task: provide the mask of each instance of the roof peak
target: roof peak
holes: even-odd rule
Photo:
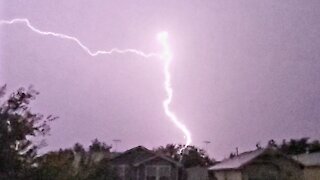
[[[275,149],[267,147],[268,148],[260,148],[255,150],[243,152],[236,156],[231,158],[228,158],[213,166],[209,167],[209,170],[219,170],[232,169],[236,169],[240,168],[245,165],[249,163],[254,159],[258,157],[266,152],[272,151],[276,151]]]

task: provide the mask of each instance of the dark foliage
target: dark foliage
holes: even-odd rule
[[[110,150],[112,147],[105,144],[106,143],[101,142],[97,139],[95,139],[91,142],[93,143],[89,146],[89,152],[101,152],[105,151],[106,152],[110,152]]]
[[[112,169],[106,157],[110,151],[111,147],[95,139],[87,152],[80,143],[76,143],[72,149],[66,149],[47,153],[39,157],[37,155],[37,150],[45,144],[43,140],[38,145],[32,142],[32,137],[43,137],[49,134],[50,128],[49,123],[57,118],[50,115],[46,117],[41,114],[31,112],[30,104],[39,93],[30,86],[28,89],[22,88],[13,93],[3,101],[0,107],[0,179],[11,180],[90,180],[117,180],[116,171]],[[6,86],[0,87],[0,98],[4,98],[5,94]]]
[[[56,117],[50,116],[45,117],[44,115],[35,113],[32,112],[29,106],[30,103],[39,93],[31,87],[27,88],[29,89],[21,88],[10,95],[7,100],[3,101],[0,107],[0,175],[0,179],[26,179],[26,175],[29,173],[34,161],[37,151],[43,144],[35,144],[31,141],[32,137],[46,136],[50,129],[48,123],[56,119]],[[0,98],[3,98],[5,94],[6,86],[0,87]]]
[[[47,153],[44,155],[38,158],[38,166],[34,174],[34,179],[63,180],[116,180],[117,176],[116,172],[111,166],[109,162],[110,152],[111,147],[106,145],[106,144],[95,139],[89,147],[88,151],[85,150],[81,144],[77,143],[74,145],[72,149],[66,149]]]
[[[180,161],[183,165],[186,168],[198,166],[206,167],[211,165],[214,164],[214,160],[210,159],[205,150],[198,148],[194,146],[190,146],[186,147],[182,152],[181,150],[183,147],[183,145],[167,144],[165,147],[161,146],[154,150],[155,152],[160,153],[172,158],[177,161]]]
[[[291,155],[295,155],[305,153],[320,152],[320,144],[319,140],[314,140],[310,142],[310,139],[308,138],[303,138],[299,139],[292,139],[289,141],[284,140],[283,139],[282,144],[278,145],[275,144],[276,147],[280,149],[279,150],[286,154]]]

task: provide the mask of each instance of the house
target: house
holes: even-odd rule
[[[305,166],[304,171],[304,180],[319,180],[320,178],[320,152],[317,152],[313,153],[307,153],[294,156],[293,157],[293,158],[301,163]]]
[[[186,169],[187,179],[188,180],[209,180],[208,169],[205,167],[195,166],[197,167],[191,167]]]
[[[303,165],[297,161],[283,154],[277,150],[272,148],[267,148],[265,149],[256,149],[258,150],[243,153],[231,158],[224,160],[217,164],[213,166],[209,167],[209,172],[213,174],[217,180],[303,180]]]
[[[121,179],[122,180],[179,180],[179,172],[181,171],[182,165],[178,162],[168,157],[154,152],[142,146],[139,146],[128,150],[121,154],[111,159],[112,166],[116,168]]]

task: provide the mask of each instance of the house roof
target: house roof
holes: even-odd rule
[[[245,152],[236,156],[232,158],[226,159],[217,164],[210,167],[209,166],[209,170],[221,170],[232,169],[236,169],[241,168],[241,167],[254,159],[265,152],[267,150],[265,149],[258,149],[258,150],[247,152]]]
[[[141,161],[134,164],[134,166],[138,166],[152,160],[159,158],[170,162],[178,166],[182,166],[180,163],[166,156],[160,154],[156,154],[156,155],[147,159]]]
[[[294,156],[292,158],[300,162],[304,165],[308,167],[313,166],[320,166],[320,152],[317,152],[313,153],[308,153],[307,155],[307,153]]]
[[[268,148],[262,149],[258,149],[253,151],[245,152],[236,156],[235,157],[224,160],[217,164],[210,167],[209,166],[209,170],[234,170],[239,169],[243,167],[251,162],[258,157],[264,154],[268,153],[275,152],[281,155],[291,161],[297,164],[299,164],[299,166],[303,166],[303,164],[285,155],[273,148],[269,147]]]
[[[143,160],[147,158],[153,157],[154,155],[154,153],[146,148],[142,146],[138,146],[121,153],[120,153],[110,160],[113,161],[119,161],[119,160],[134,164]]]
[[[126,162],[130,162],[128,163],[135,165],[133,166],[138,166],[145,163],[155,159],[158,158],[159,158],[174,164],[178,166],[181,166],[181,164],[171,158],[161,154],[156,153],[142,146],[137,146],[122,153],[111,159],[113,160],[110,161],[116,161],[117,159],[124,158]]]

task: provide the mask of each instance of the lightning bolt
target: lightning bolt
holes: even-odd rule
[[[163,69],[165,78],[164,84],[164,88],[167,95],[167,98],[163,102],[163,107],[165,113],[178,129],[182,131],[186,140],[186,142],[182,150],[191,144],[191,134],[185,125],[180,121],[178,119],[174,113],[170,109],[170,105],[172,101],[173,95],[173,90],[171,84],[171,80],[170,67],[173,57],[169,44],[168,39],[168,32],[162,32],[158,34],[157,38],[163,48],[163,52],[161,54],[153,53],[145,53],[141,51],[134,49],[122,49],[114,48],[110,50],[99,50],[95,51],[91,50],[81,42],[78,38],[64,34],[47,31],[43,31],[33,26],[28,19],[22,18],[17,18],[10,20],[0,20],[0,25],[10,25],[14,24],[19,23],[25,24],[28,28],[39,35],[52,36],[57,38],[69,40],[75,42],[79,46],[89,55],[93,57],[100,55],[107,54],[118,53],[122,54],[129,53],[133,53],[137,55],[141,56],[145,58],[150,58],[154,57],[162,59],[164,61],[164,65]]]
[[[183,132],[185,136],[186,142],[185,146],[181,149],[181,151],[191,144],[191,134],[184,124],[181,123],[173,112],[170,110],[169,105],[171,104],[173,95],[173,90],[171,84],[171,75],[169,70],[173,57],[169,44],[168,39],[168,33],[166,32],[160,32],[157,37],[159,41],[163,47],[163,52],[161,57],[164,61],[164,70],[165,80],[164,84],[165,86],[165,90],[167,94],[167,98],[163,101],[163,106],[166,114],[177,127]]]
[[[41,35],[53,36],[58,38],[65,39],[72,41],[79,45],[83,50],[91,56],[96,56],[104,54],[121,53],[134,53],[143,57],[148,58],[153,57],[157,57],[160,55],[153,53],[151,53],[147,54],[141,51],[140,51],[133,49],[127,49],[121,50],[117,48],[114,48],[108,51],[104,50],[100,50],[94,51],[91,50],[81,42],[78,38],[71,36],[63,34],[51,32],[43,31],[38,29],[32,25],[28,19],[14,19],[9,21],[5,20],[2,20],[0,21],[0,25],[7,24],[9,25],[17,23],[23,23],[30,29],[34,32]]]

